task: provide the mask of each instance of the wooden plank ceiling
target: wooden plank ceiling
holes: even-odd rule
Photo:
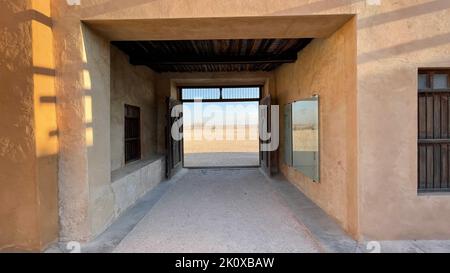
[[[191,40],[169,41],[129,41],[111,42],[117,47],[129,56],[131,65],[145,65],[157,72],[213,72],[258,71],[271,71],[285,63],[291,63],[297,61],[297,53],[310,43],[311,39],[244,39],[242,40]]]

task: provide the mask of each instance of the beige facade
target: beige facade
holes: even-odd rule
[[[123,127],[124,121],[124,117],[123,113],[125,104],[140,107],[142,119],[142,157],[145,159],[153,156],[157,154],[157,116],[156,93],[155,86],[156,78],[153,71],[148,68],[142,67],[134,67],[129,65],[127,56],[116,48],[112,46],[111,51],[111,80],[112,84],[111,89],[111,132],[110,136],[111,142],[111,171],[117,170],[125,166],[124,157],[124,132]]]
[[[319,184],[312,184],[299,173],[280,162],[282,173],[357,239],[448,239],[450,235],[450,195],[418,195],[417,189],[417,70],[422,67],[450,67],[450,2],[446,0],[380,0],[380,6],[364,0],[331,1],[315,0],[186,1],[146,0],[82,0],[79,6],[69,6],[65,0],[19,0],[2,1],[0,39],[1,82],[0,106],[4,114],[0,119],[0,249],[40,250],[56,240],[90,240],[105,230],[120,213],[117,205],[119,198],[113,186],[112,172],[124,166],[115,147],[119,144],[114,113],[126,99],[116,98],[125,85],[136,92],[144,92],[157,125],[148,124],[148,154],[164,153],[164,122],[165,96],[176,96],[176,86],[181,83],[245,80],[246,75],[209,74],[197,75],[156,74],[148,69],[125,66],[123,56],[109,45],[110,40],[235,39],[252,38],[317,38],[299,54],[297,63],[284,65],[268,75],[252,74],[252,78],[265,83],[266,93],[271,93],[280,105],[316,94],[321,94],[322,163],[323,181]],[[146,86],[134,89],[129,77]],[[149,191],[158,180],[153,180],[140,191]]]
[[[58,160],[58,150],[55,105],[55,75],[51,39],[52,33],[48,26],[52,20],[44,20],[50,11],[50,6],[34,1],[0,1],[2,7],[0,25],[0,54],[1,58],[0,75],[1,83],[0,108],[2,112],[0,138],[0,249],[9,249],[37,250],[43,248],[58,236],[57,170]],[[42,14],[40,23],[31,20],[37,13]],[[37,40],[37,36],[45,38],[44,40]]]
[[[358,232],[358,219],[356,170],[357,156],[355,144],[357,139],[356,122],[356,53],[356,29],[355,20],[351,20],[335,33],[327,38],[314,40],[305,50],[301,52],[298,61],[294,64],[287,64],[279,68],[275,73],[278,102],[283,114],[285,105],[294,101],[318,95],[320,96],[321,151],[321,183],[315,183],[294,169],[287,166],[281,161],[283,174],[330,215],[334,217],[347,231],[354,235]],[[284,142],[281,142],[281,153],[285,154]],[[281,119],[280,126],[284,126],[284,115],[280,115]],[[284,127],[280,131],[281,139],[284,139]]]

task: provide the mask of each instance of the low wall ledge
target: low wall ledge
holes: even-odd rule
[[[115,170],[111,173],[111,182],[113,183],[119,180],[124,177],[133,173],[140,169],[141,169],[158,161],[163,160],[164,160],[165,156],[163,155],[153,155],[151,156],[146,158],[138,161],[133,162],[129,164],[128,164],[122,168]]]

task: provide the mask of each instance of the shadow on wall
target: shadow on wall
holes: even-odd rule
[[[58,233],[57,169],[58,151],[58,133],[56,121],[55,70],[53,55],[52,21],[50,15],[50,0],[16,1],[0,0],[2,6],[0,23],[2,32],[1,36],[5,38],[12,37],[0,45],[0,82],[5,90],[0,97],[1,108],[4,115],[0,122],[1,129],[0,138],[0,212],[0,249],[25,250],[35,251],[43,248],[57,239]]]
[[[450,8],[450,1],[446,0],[436,0],[411,6],[388,12],[381,13],[365,18],[358,19],[358,30],[362,30],[368,28],[406,19],[446,10]],[[372,52],[362,53],[358,58],[358,63],[363,64],[381,59],[386,56],[390,57],[403,54],[443,45],[450,43],[450,33],[446,33],[429,38],[420,39],[405,43],[399,44],[395,46],[376,50]],[[327,11],[345,6],[366,2],[366,0],[325,0],[301,5],[272,13],[270,15],[288,15],[309,14]]]
[[[358,64],[364,64],[375,61],[379,61],[384,58],[391,58],[395,56],[422,50],[443,45],[450,44],[450,32],[443,34],[434,36],[434,37],[415,40],[410,42],[398,44],[398,45],[373,51],[371,52],[363,53],[358,56]]]
[[[115,217],[114,212],[114,196],[111,184],[110,123],[110,46],[109,42],[91,31],[88,27],[82,25],[81,30],[82,43],[81,68],[81,83],[80,98],[82,98],[82,109],[85,115],[81,125],[84,132],[85,146],[83,147],[87,154],[87,172],[88,184],[87,189],[89,192],[88,196],[79,196],[83,199],[87,198],[88,210],[85,216],[87,219],[87,240],[90,240],[106,229]],[[72,198],[71,202],[77,202],[77,199]],[[70,221],[72,217],[65,219]]]
[[[365,18],[360,19],[358,22],[358,30],[362,30],[386,24],[432,13],[445,11],[450,9],[450,1],[446,0],[436,0],[429,2],[407,7],[392,11],[379,14]],[[363,53],[358,56],[358,64],[364,64],[375,61],[378,61],[384,58],[389,58],[400,55],[443,45],[450,43],[450,32],[449,32],[427,38],[413,40],[405,43],[401,43],[391,47],[382,48],[371,52],[367,52]]]
[[[423,15],[444,10],[450,8],[450,2],[447,0],[437,0],[433,1],[408,7],[392,11],[379,14],[362,19],[358,21],[358,29],[362,29],[375,26],[405,19],[409,18]]]
[[[362,2],[366,2],[366,0],[324,0],[306,4],[305,4],[290,8],[282,10],[275,12],[270,15],[296,15],[303,14],[308,15],[336,9],[341,7],[348,6],[358,3]]]
[[[367,0],[323,0],[316,2],[305,4],[290,8],[277,11],[267,15],[294,15],[305,14],[309,15],[314,13],[318,13],[330,10],[339,8],[345,6],[349,6],[360,2],[364,2]],[[145,5],[154,2],[161,2],[161,0],[131,0],[127,1],[117,0],[106,0],[102,3],[93,5],[82,8],[82,14],[84,18],[89,18],[104,15],[108,13],[112,13],[126,9],[130,9]]]
[[[437,239],[448,238],[448,200],[445,196],[435,197],[420,197],[417,193],[417,68],[423,66],[439,66],[448,67],[450,60],[448,53],[450,49],[450,33],[448,17],[450,13],[450,0],[433,0],[431,1],[411,1],[403,7],[388,12],[380,13],[360,19],[358,24],[361,40],[365,45],[360,47],[368,49],[359,53],[358,62],[360,71],[358,79],[362,91],[358,99],[365,113],[376,113],[376,115],[361,115],[360,146],[365,148],[360,154],[361,169],[360,178],[365,183],[361,191],[361,216],[360,224],[365,236],[374,239]],[[390,203],[389,217],[377,210],[380,206],[384,206]],[[377,161],[381,164],[378,168],[364,168]],[[388,158],[389,161],[379,162],[379,158]],[[379,191],[386,186],[390,187],[388,191]],[[386,31],[397,35],[386,36]],[[383,132],[383,137],[374,137],[381,132]],[[386,139],[390,140],[391,145],[386,145]],[[377,41],[381,36],[385,41]],[[388,202],[396,199],[398,202]],[[428,221],[423,221],[425,216]]]
[[[104,14],[123,10],[148,4],[152,2],[159,1],[157,0],[130,0],[126,1],[120,0],[108,0],[110,1],[105,0],[104,3],[96,4],[82,8],[82,16],[85,18],[99,16]]]
[[[450,1],[446,0],[436,0],[411,6],[388,12],[381,13],[365,18],[361,18],[358,22],[358,30],[360,30],[376,26],[436,12],[442,11],[450,8]],[[422,50],[426,48],[434,47],[450,43],[450,33],[446,33],[433,37],[416,40],[406,43],[399,44],[395,46],[376,50],[377,51],[362,53],[358,58],[359,64],[363,64],[377,60],[386,56],[394,56],[405,53]],[[300,5],[268,14],[271,15],[287,15],[310,14],[318,13],[328,11],[346,6],[350,6],[362,3],[366,3],[366,0],[324,0]],[[131,1],[112,0],[82,8],[83,17],[92,17],[104,15],[104,14],[140,6],[154,2],[158,0],[137,0]]]
[[[56,116],[55,66],[53,48],[53,37],[51,15],[51,0],[32,0],[32,12],[34,15],[32,22],[32,50],[34,94],[34,121],[35,139],[37,162],[37,173],[39,214],[37,219],[40,225],[41,239],[41,248],[57,239],[59,230],[58,225],[58,180],[57,173],[59,148],[58,137],[58,130]]]

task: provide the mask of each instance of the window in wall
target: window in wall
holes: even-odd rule
[[[222,91],[222,98],[226,100],[230,100],[235,99],[237,100],[242,99],[244,100],[249,99],[259,99],[261,95],[261,88],[259,87],[230,87],[228,88],[223,88]]]
[[[127,163],[141,159],[141,151],[140,128],[140,108],[135,106],[125,105],[125,127],[124,125],[125,131],[125,163]]]
[[[220,88],[210,88],[206,87],[204,88],[182,88],[181,91],[181,96],[182,100],[215,100],[220,99],[221,95],[221,91]]]
[[[419,71],[418,80],[418,155],[418,188],[419,192],[438,192],[450,191],[450,87],[450,70],[428,70],[424,69]]]
[[[261,88],[263,87],[257,86],[231,86],[227,87],[180,87],[181,95],[181,99],[186,102],[187,101],[201,100],[206,101],[250,101],[259,100],[261,96]]]
[[[310,99],[300,100],[288,105],[285,109],[285,162],[311,179],[315,182],[320,182],[320,170],[319,123],[319,98],[316,96]]]

